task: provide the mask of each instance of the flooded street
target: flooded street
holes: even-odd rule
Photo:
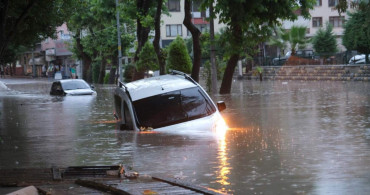
[[[121,163],[130,166],[141,174],[162,175],[178,178],[195,184],[209,187],[232,194],[368,194],[370,187],[370,82],[355,82],[245,81],[234,81],[231,95],[219,95],[212,98],[216,101],[225,100],[227,108],[222,114],[230,128],[224,135],[190,133],[143,133],[128,131],[119,131],[114,122],[113,114],[113,92],[115,85],[96,85],[98,96],[54,97],[49,95],[50,83],[44,80],[36,83],[2,79],[11,90],[0,90],[0,168],[16,168],[87,165],[116,165]]]

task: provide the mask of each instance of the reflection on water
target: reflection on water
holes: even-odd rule
[[[220,180],[216,181],[222,186],[226,186],[231,184],[228,181],[229,178],[228,177],[231,168],[229,166],[231,165],[228,163],[227,150],[226,152],[227,147],[225,139],[225,136],[224,136],[219,139],[218,159],[219,159],[219,169],[218,177],[216,177]],[[225,191],[225,188],[223,188],[221,189]]]
[[[188,134],[172,132],[134,132],[117,130],[112,115],[113,108],[112,95],[113,86],[96,86],[99,94],[95,97],[52,97],[48,95],[47,87],[30,87],[39,90],[35,94],[25,86],[8,87],[17,90],[0,94],[0,168],[88,165],[109,165],[123,163],[132,167],[142,174],[161,174],[235,194],[367,194],[370,190],[370,96],[370,84],[358,82],[276,82],[234,81],[232,94],[216,96],[214,100],[225,100],[227,108],[222,114],[229,127],[227,131],[216,131],[217,136],[207,136],[195,133]]]

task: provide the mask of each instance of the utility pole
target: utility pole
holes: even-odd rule
[[[121,35],[120,30],[119,13],[119,7],[118,0],[116,0],[116,6],[117,14],[116,12],[117,27],[117,31],[118,47],[118,58],[119,68],[118,66],[119,72],[119,81],[123,82],[122,65],[122,59],[121,42]]]
[[[210,7],[210,43],[211,41],[210,48],[211,67],[211,90],[212,94],[217,94],[217,72],[216,59],[214,44],[214,28],[213,9],[213,5],[211,2]]]
[[[36,70],[35,61],[34,56],[34,52],[35,46],[33,43],[32,48],[32,67],[33,77],[36,78],[37,77]]]

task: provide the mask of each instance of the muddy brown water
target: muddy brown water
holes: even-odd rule
[[[11,90],[0,91],[0,168],[16,168],[87,165],[114,165],[122,163],[131,167],[142,174],[160,174],[216,189],[233,194],[368,194],[370,187],[370,82],[342,82],[242,81],[234,80],[232,94],[213,96],[214,100],[225,100],[227,108],[222,114],[230,127],[225,135],[217,135],[213,133],[199,134],[190,130],[187,134],[173,132],[159,133],[142,133],[117,130],[112,114],[113,110],[112,91],[115,86],[105,85],[96,85],[98,96],[62,97],[53,97],[48,94],[50,83],[46,80],[34,83],[13,80],[5,81]]]

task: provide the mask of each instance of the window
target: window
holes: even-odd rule
[[[315,6],[322,6],[322,0],[316,0]]]
[[[329,23],[334,27],[342,27],[344,23],[344,16],[331,16],[333,17],[329,17]]]
[[[313,17],[312,20],[312,26],[315,27],[322,27],[322,17]]]
[[[182,25],[180,24],[177,24],[173,25],[166,25],[166,36],[169,37],[175,37],[179,35],[180,36],[182,36]]]
[[[168,10],[171,12],[180,12],[180,0],[168,0],[167,5]]]
[[[215,107],[202,91],[202,90],[197,87],[185,89],[170,92],[138,100],[132,103],[133,104],[139,127],[148,127],[157,128],[169,125],[171,125],[199,118],[210,115],[216,111]]]
[[[65,82],[62,83],[62,86],[64,90],[68,90],[83,89],[90,89],[90,86],[86,83],[84,81],[80,81],[76,80],[75,81],[71,81]]]
[[[337,5],[338,5],[338,1],[340,0],[329,0],[329,7],[333,7]]]

